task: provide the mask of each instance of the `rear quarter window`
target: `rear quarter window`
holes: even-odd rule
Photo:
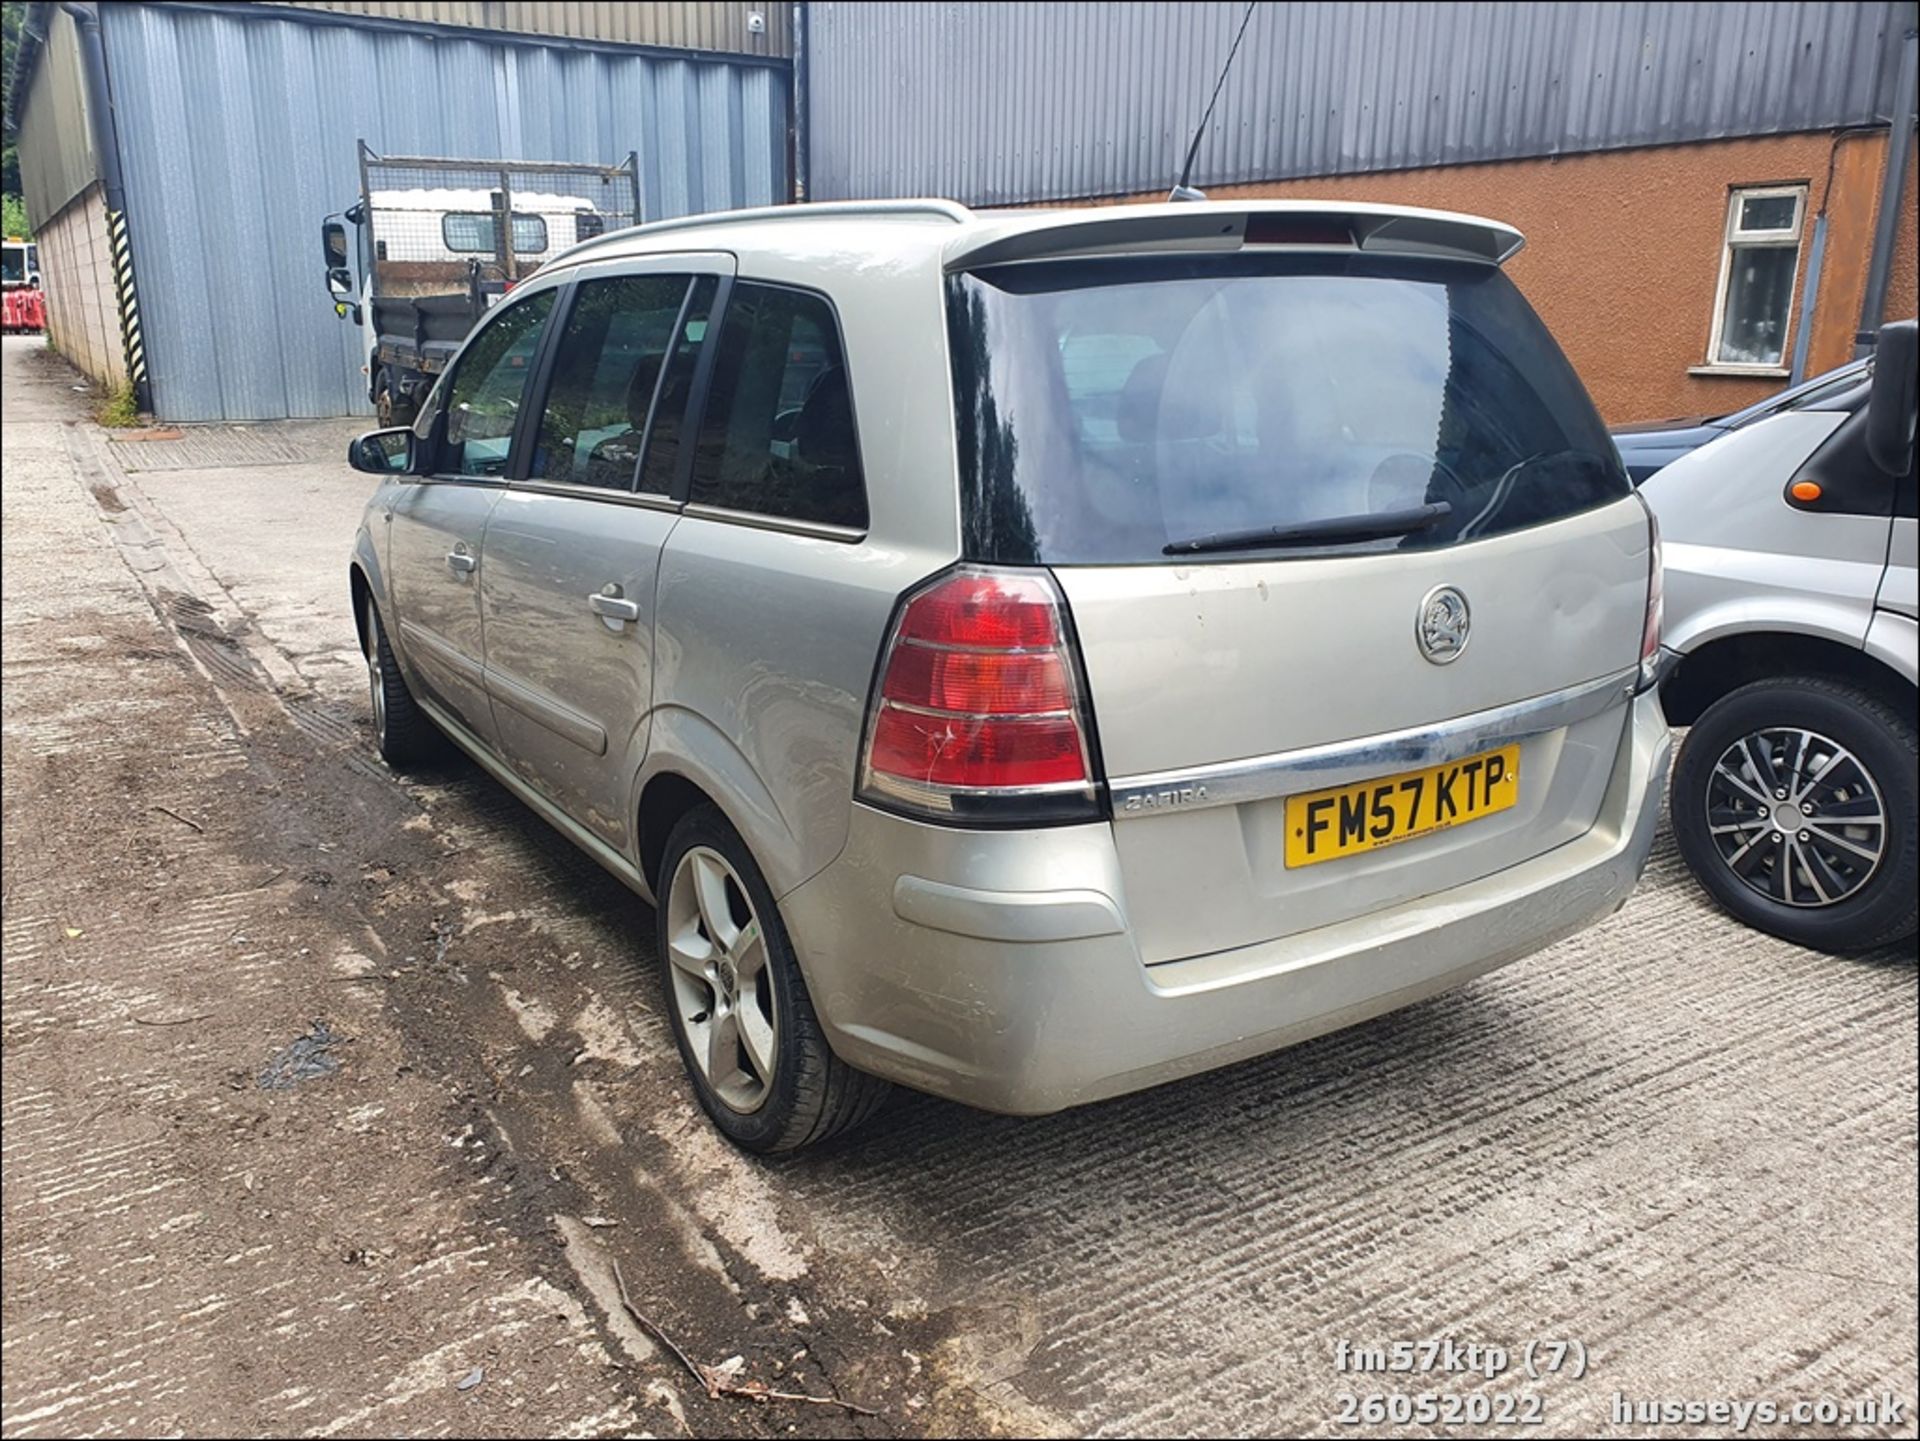
[[[868,515],[845,358],[833,309],[821,295],[782,287],[741,281],[733,286],[721,323],[703,423],[696,443],[689,500],[729,510],[851,529],[865,529]]]
[[[1035,263],[950,277],[948,313],[968,554],[1001,563],[1093,564],[1166,562],[1169,547],[1200,538],[1447,505],[1440,523],[1361,548],[1418,548],[1456,543],[1560,518],[1626,496],[1630,488],[1615,447],[1572,369],[1516,288],[1495,267],[1461,262],[1245,255]]]

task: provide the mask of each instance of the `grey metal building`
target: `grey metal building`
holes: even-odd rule
[[[797,32],[799,182],[810,200],[937,194],[978,206],[1166,198],[1243,24],[1244,40],[1198,146],[1191,182],[1219,198],[1311,196],[1406,203],[1492,215],[1518,225],[1530,243],[1509,269],[1566,345],[1610,420],[1728,412],[1852,357],[1886,317],[1913,314],[1916,288],[1912,177],[1916,6],[1909,0],[1352,0],[1154,0],[1150,3],[875,4],[814,0]],[[1756,230],[1747,214],[1778,220]]]
[[[357,139],[384,153],[615,164],[637,151],[644,219],[784,200],[788,194],[789,8],[783,5],[418,3],[317,5],[177,3],[33,4],[10,95],[27,205],[40,243],[53,344],[102,381],[143,383],[150,408],[169,421],[251,420],[348,414],[368,410],[360,337],[336,319],[322,283],[318,223],[358,194]]]
[[[1883,123],[1894,103],[1902,35],[1914,26],[1912,0],[1712,0],[1708,3],[1486,0],[1265,0],[1255,10],[1192,176],[1198,186],[1355,174]],[[865,4],[857,0],[817,0],[806,7],[805,58],[810,199],[935,194],[982,206],[1167,192],[1248,7],[1243,0],[1176,0],[1172,3]]]

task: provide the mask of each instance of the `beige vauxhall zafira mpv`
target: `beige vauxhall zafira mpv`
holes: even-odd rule
[[[700,1103],[732,1141],[765,1152],[817,1142],[872,1113],[891,1081],[1001,1112],[1047,1113],[1264,1053],[1418,1000],[1535,950],[1618,908],[1648,855],[1670,742],[1655,690],[1661,580],[1655,530],[1577,376],[1500,266],[1523,242],[1508,226],[1459,215],[1362,204],[1204,203],[992,215],[929,201],[791,207],[655,224],[593,238],[553,258],[476,328],[411,428],[362,436],[350,459],[379,474],[350,572],[382,753],[403,765],[443,734],[656,907],[664,1002]]]

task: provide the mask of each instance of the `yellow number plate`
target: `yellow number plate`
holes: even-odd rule
[[[1515,744],[1439,766],[1286,798],[1286,867],[1295,868],[1352,855],[1456,826],[1513,807],[1518,799],[1519,746]]]

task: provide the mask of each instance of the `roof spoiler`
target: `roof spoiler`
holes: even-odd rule
[[[1365,253],[1447,257],[1500,265],[1521,249],[1525,238],[1510,225],[1467,215],[1380,204],[1279,201],[1236,204],[1232,202],[1176,203],[1062,211],[1037,222],[1031,211],[1001,227],[978,228],[954,239],[943,256],[948,269],[974,268],[1028,260],[1153,251],[1234,252],[1246,246],[1249,221],[1256,221],[1253,244],[1260,245],[1258,217],[1281,217],[1296,224],[1306,221],[1336,224],[1352,236],[1352,245]],[[1348,248],[1316,241],[1312,248]],[[976,213],[976,218],[991,222],[991,213]]]

